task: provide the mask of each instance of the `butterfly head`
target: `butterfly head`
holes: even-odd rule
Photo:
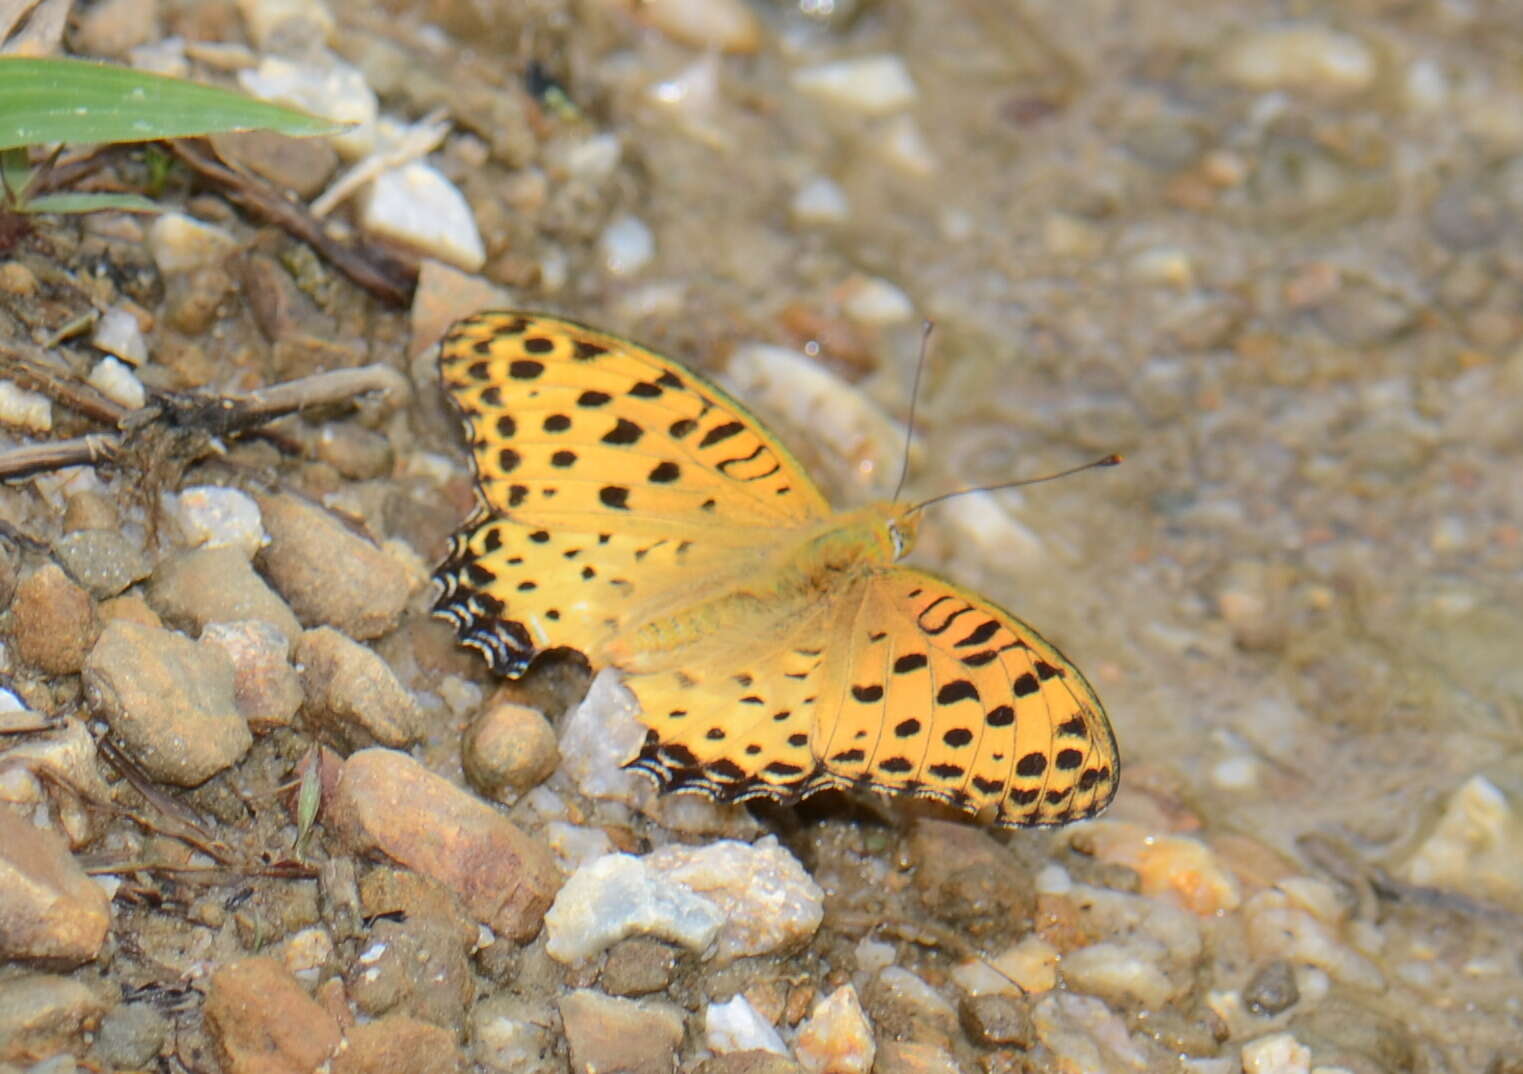
[[[916,544],[921,513],[915,509],[907,509],[905,504],[889,502],[882,505],[884,510],[884,526],[891,553],[891,559],[896,561],[908,553]]]

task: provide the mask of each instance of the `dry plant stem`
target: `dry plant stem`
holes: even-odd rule
[[[176,156],[202,176],[218,185],[233,200],[315,248],[354,282],[384,301],[400,306],[409,302],[413,284],[412,275],[391,258],[373,249],[353,246],[336,241],[327,234],[322,223],[303,206],[287,199],[267,185],[218,161],[201,141],[180,139],[167,143]]]
[[[112,426],[118,425],[128,413],[128,409],[91,386],[80,381],[43,349],[32,344],[13,339],[0,342],[0,373],[27,389],[41,393],[57,403],[100,423]]]
[[[106,399],[120,413],[111,423],[128,428],[167,418],[177,426],[194,426],[214,436],[232,436],[254,429],[272,420],[306,408],[348,401],[372,391],[395,397],[408,391],[406,379],[393,369],[379,364],[322,373],[241,395],[227,396],[186,396],[163,399],[137,411],[127,411]],[[93,465],[113,458],[123,445],[123,434],[107,433],[23,447],[0,453],[0,480],[12,480],[77,465]],[[57,387],[80,387],[60,380]]]

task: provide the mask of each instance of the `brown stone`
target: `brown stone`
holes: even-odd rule
[[[683,1020],[676,1011],[664,1005],[609,997],[599,992],[584,989],[571,992],[560,999],[559,1005],[570,1050],[573,1074],[600,1074],[605,1071],[619,1071],[623,1074],[672,1074],[675,1067],[676,1051],[683,1038]]]
[[[411,585],[406,567],[396,558],[353,531],[328,511],[295,495],[258,496],[263,521],[271,540],[258,559],[277,590],[287,599],[304,625],[331,625],[362,641],[380,636],[395,627],[410,594]]]
[[[105,892],[80,869],[60,835],[33,826],[14,810],[0,806],[0,957],[58,968],[76,966],[97,957],[110,923],[110,904]]]
[[[421,707],[378,654],[329,627],[303,632],[295,647],[294,658],[299,667],[304,694],[303,717],[345,751],[375,745],[402,747],[421,737],[425,718]]]
[[[12,618],[11,631],[17,657],[24,663],[50,674],[61,675],[79,673],[100,629],[94,607],[87,592],[68,578],[59,566],[49,563],[31,573],[17,586],[11,605]]]
[[[455,1074],[466,1069],[465,1058],[458,1047],[452,1033],[440,1027],[402,1015],[391,1015],[376,1021],[355,1027],[346,1034],[345,1043],[331,1065],[332,1074]]]
[[[349,756],[342,769],[333,807],[334,822],[353,851],[381,855],[438,881],[457,895],[471,914],[503,936],[522,943],[536,935],[562,880],[547,848],[515,826],[493,808],[399,752],[372,747]]]
[[[73,978],[36,973],[10,977],[0,982],[0,1063],[23,1062],[47,1059],[69,1052],[82,1053],[86,1045],[85,1034],[96,1026],[106,1007],[104,1000],[85,983]],[[6,1065],[6,1072],[15,1069]]]
[[[204,1007],[204,1018],[224,1074],[312,1074],[332,1056],[340,1041],[340,1028],[331,1015],[305,992],[295,978],[272,958],[252,957],[224,965],[213,974]]]

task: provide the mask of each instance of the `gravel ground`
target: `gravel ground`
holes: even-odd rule
[[[284,5],[106,0],[77,13],[70,48],[258,88],[289,69],[326,75],[309,107],[373,109],[404,123],[441,108],[452,129],[401,189],[440,195],[419,223],[390,215],[376,190],[333,214],[421,276],[409,307],[386,303],[183,168],[169,173],[166,218],[43,218],[0,259],[0,337],[35,346],[94,310],[100,325],[50,348],[58,369],[131,408],[134,388],[244,392],[317,371],[381,364],[411,388],[282,420],[269,436],[217,443],[191,429],[150,432],[112,469],[63,471],[0,487],[1,675],[0,1070],[172,1070],[809,1071],[1487,1072],[1523,1071],[1523,80],[1523,14],[1506,3],[905,3],[477,3]],[[1034,622],[1084,669],[1107,705],[1123,754],[1122,791],[1104,819],[1050,832],[998,834],[839,795],[750,812],[658,797],[594,762],[617,692],[568,658],[502,685],[429,614],[429,573],[471,505],[470,471],[425,349],[452,318],[488,304],[550,310],[636,338],[724,379],[763,414],[843,505],[893,490],[924,318],[935,322],[917,416],[911,494],[1016,480],[1119,451],[1126,465],[1036,488],[956,499],[929,517],[916,557]],[[365,149],[254,136],[218,139],[222,155],[310,200]],[[100,431],[84,413],[2,389],[6,446]],[[144,183],[151,161],[123,152],[93,182]]]

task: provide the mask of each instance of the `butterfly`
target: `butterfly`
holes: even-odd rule
[[[725,802],[760,797],[788,803],[830,787],[933,798],[1001,827],[1055,825],[1093,816],[1110,804],[1120,775],[1117,745],[1099,700],[1078,669],[1030,627],[985,598],[932,573],[896,563],[914,543],[923,507],[885,501],[838,513],[779,440],[727,392],[680,364],[624,339],[557,316],[490,311],[456,323],[440,345],[441,385],[463,418],[479,501],[435,575],[440,591],[433,609],[499,673],[516,679],[547,649],[578,649],[594,668],[615,667],[640,704],[646,740],[627,766],[650,773],[664,790],[698,791]]]

